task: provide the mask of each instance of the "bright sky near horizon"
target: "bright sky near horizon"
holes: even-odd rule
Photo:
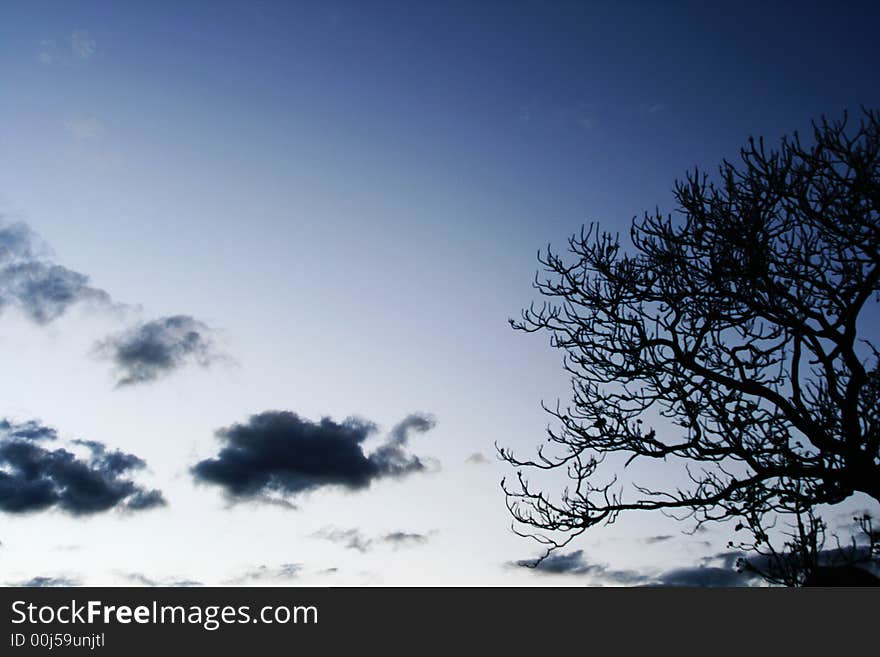
[[[772,143],[791,131],[808,132],[811,118],[879,106],[876,6],[847,3],[558,2],[52,2],[5,0],[0,12],[0,227],[26,224],[33,233],[7,233],[10,262],[33,269],[49,262],[90,279],[58,317],[35,316],[56,307],[8,304],[0,315],[0,415],[17,426],[35,419],[59,433],[44,449],[66,449],[103,466],[113,485],[130,473],[144,495],[157,488],[167,503],[123,510],[67,513],[58,505],[30,513],[0,514],[0,583],[23,583],[38,577],[95,585],[180,582],[294,584],[624,584],[652,574],[716,563],[729,537],[723,529],[688,537],[664,517],[636,516],[591,532],[571,548],[583,552],[555,578],[510,564],[539,554],[538,546],[513,534],[498,481],[511,470],[494,458],[495,442],[526,454],[542,441],[548,420],[539,403],[568,396],[568,382],[546,338],[513,332],[506,321],[532,300],[537,249],[560,244],[586,221],[625,233],[633,216],[656,207],[672,212],[672,183],[696,164],[711,171],[755,134]],[[322,417],[333,418],[336,444],[350,467],[331,480],[286,482],[273,498],[231,505],[216,483],[240,476],[248,455],[210,467],[197,483],[189,470],[258,425],[248,418],[271,410],[296,413],[306,446]],[[143,368],[143,340],[160,339],[202,338]],[[95,441],[144,460],[141,471],[112,464],[79,439]],[[295,422],[278,413],[265,421]]]

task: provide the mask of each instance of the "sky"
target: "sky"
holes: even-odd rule
[[[590,220],[625,234],[633,217],[656,207],[673,211],[672,183],[697,165],[711,171],[755,134],[774,142],[820,116],[880,106],[875,8],[869,3],[529,2],[6,2],[0,8],[0,232],[23,286],[0,311],[0,412],[9,432],[41,432],[43,439],[27,456],[52,469],[55,490],[29,490],[21,509],[0,514],[0,583],[63,582],[84,584],[573,585],[686,580],[694,568],[724,579],[728,527],[689,537],[663,516],[640,515],[591,531],[540,571],[516,565],[541,553],[537,545],[512,533],[499,482],[512,471],[494,455],[496,442],[525,454],[543,441],[549,419],[539,404],[568,396],[568,381],[545,336],[516,333],[507,322],[532,300],[537,249],[564,240]],[[346,464],[337,471],[266,483],[256,463],[300,457],[272,448],[273,431],[291,436],[290,450]],[[37,276],[54,294],[33,295]],[[252,446],[266,439],[268,456]]]

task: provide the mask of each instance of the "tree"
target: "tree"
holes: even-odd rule
[[[547,438],[552,454],[540,447],[535,458],[523,460],[501,447],[500,456],[518,468],[516,481],[502,483],[516,531],[544,543],[548,554],[599,523],[613,523],[622,511],[661,511],[698,526],[711,521],[731,521],[749,536],[738,547],[765,552],[784,526],[789,526],[785,556],[800,553],[798,576],[783,583],[801,583],[816,561],[824,528],[817,508],[841,503],[858,491],[880,502],[880,353],[868,334],[880,302],[880,112],[864,110],[856,128],[848,119],[814,122],[811,144],[805,145],[795,132],[776,149],[765,149],[763,140],[750,139],[736,165],[724,159],[716,180],[697,170],[674,184],[678,217],[654,212],[632,221],[629,249],[594,223],[569,239],[567,256],[547,250],[537,256],[547,276],[535,278],[535,287],[546,299],[540,307],[533,304],[510,324],[517,330],[550,333],[551,345],[564,352],[563,367],[571,376],[573,397],[567,406],[545,407],[554,419]],[[664,461],[669,469],[679,468],[686,483],[670,491],[618,481],[617,461],[622,469],[639,459]],[[523,473],[528,470],[560,471],[571,481],[558,496],[544,492]]]

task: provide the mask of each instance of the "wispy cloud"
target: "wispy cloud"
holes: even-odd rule
[[[65,121],[64,126],[65,130],[77,140],[81,142],[97,138],[105,132],[105,126],[98,118],[93,115],[83,115]]]
[[[29,579],[15,582],[7,582],[6,586],[19,587],[39,588],[52,587],[71,587],[80,586],[80,582],[75,578],[67,576],[36,576]]]
[[[655,535],[643,539],[643,542],[649,545],[652,545],[666,542],[676,537],[673,535]]]
[[[296,563],[286,563],[276,566],[259,565],[249,569],[242,573],[226,581],[227,584],[239,585],[266,582],[275,582],[289,580],[297,578],[301,573],[303,569],[303,565]]]
[[[420,533],[399,531],[391,532],[374,537],[367,537],[357,528],[341,529],[330,527],[326,527],[313,534],[313,537],[329,541],[360,552],[366,552],[377,546],[384,545],[394,548],[407,547],[423,544],[429,540],[430,535]]]
[[[128,573],[122,573],[122,577],[130,583],[136,586],[155,587],[159,586],[182,587],[196,587],[205,585],[202,582],[190,579],[174,578],[166,578],[156,579],[137,572],[132,572]]]
[[[74,55],[80,59],[85,60],[92,58],[97,52],[97,42],[88,32],[81,30],[76,30],[70,35],[69,40],[70,48]]]
[[[98,53],[98,44],[96,40],[87,30],[75,30],[62,39],[48,38],[41,39],[38,44],[37,61],[44,65],[71,65],[75,62],[83,62],[94,58]]]

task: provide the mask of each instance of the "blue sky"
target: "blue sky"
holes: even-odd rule
[[[71,518],[57,511],[3,518],[1,564],[6,581],[62,575],[90,584],[122,582],[134,571],[158,582],[182,578],[220,584],[257,571],[286,583],[283,564],[299,564],[293,581],[311,583],[533,583],[536,575],[504,564],[536,554],[535,546],[512,535],[498,484],[506,466],[468,463],[473,453],[492,458],[495,441],[526,451],[541,441],[547,421],[539,402],[567,396],[567,381],[544,337],[513,333],[506,322],[531,300],[536,249],[562,240],[590,220],[624,232],[633,216],[658,206],[671,211],[671,183],[695,165],[712,169],[754,133],[773,141],[792,130],[807,131],[812,117],[879,105],[876,11],[867,3],[605,3],[160,2],[122,3],[6,1],[0,11],[0,211],[7,222],[24,221],[53,249],[55,261],[88,277],[127,309],[69,313],[47,326],[35,326],[9,309],[1,315],[0,347],[9,376],[0,381],[1,416],[42,420],[68,438],[94,439],[142,457],[150,466],[143,479],[164,492],[168,506],[136,515],[111,514]],[[315,490],[291,508],[253,504],[229,507],[214,488],[192,484],[188,467],[217,453],[215,431],[270,409],[292,411],[312,420],[358,416],[382,425],[375,441],[411,412],[432,414],[437,427],[411,439],[411,449],[430,463],[424,472],[377,482],[364,491]],[[90,351],[95,339],[141,320],[188,315],[213,328],[220,358],[207,368],[189,367],[143,386],[115,387],[112,372]],[[682,537],[650,545],[642,539],[679,531],[659,518],[638,518],[585,538],[577,547],[609,569],[655,571],[697,563],[727,543],[722,531],[705,544]],[[326,538],[354,528],[373,541],[364,552]],[[426,541],[404,546],[380,540],[395,532],[419,533]],[[573,584],[592,581],[583,574],[557,580]]]

